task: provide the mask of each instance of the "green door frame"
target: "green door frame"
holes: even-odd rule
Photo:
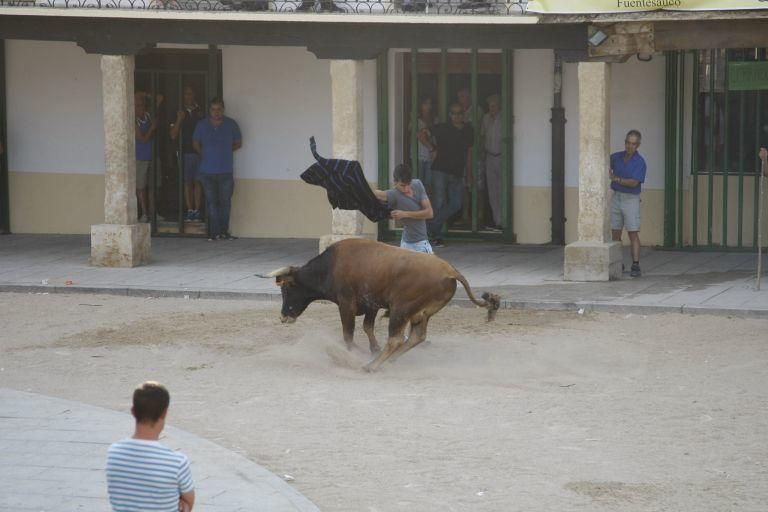
[[[472,187],[472,215],[471,234],[448,232],[447,237],[453,239],[490,240],[494,241],[515,242],[512,210],[513,163],[514,149],[512,133],[514,92],[513,85],[513,50],[505,49],[501,51],[502,71],[501,75],[502,129],[502,140],[504,147],[502,154],[502,208],[503,230],[501,234],[487,233],[478,231],[478,191],[476,186]],[[380,188],[389,186],[391,171],[390,167],[389,100],[389,51],[383,51],[377,59],[378,180]],[[412,48],[407,64],[410,68],[410,87],[411,109],[409,115],[410,158],[413,163],[418,161],[417,121],[418,117],[418,48]],[[445,120],[447,111],[448,49],[440,50],[440,66],[438,84],[438,115],[441,120]],[[473,48],[470,55],[470,91],[473,106],[478,104],[478,48]],[[479,173],[480,129],[475,129],[475,141],[472,151],[472,171],[474,182],[478,182]],[[395,240],[401,230],[391,229],[389,221],[381,221],[379,225],[379,240]],[[473,127],[478,127],[480,122],[475,107],[472,121]],[[414,174],[419,177],[418,165],[415,165]]]
[[[738,87],[732,88],[729,75],[729,61],[733,62],[727,49],[666,53],[666,79],[664,234],[664,247],[684,248],[684,218],[687,211],[690,216],[690,248],[697,250],[754,250],[757,246],[758,209],[752,207],[752,218],[745,218],[744,199],[751,185],[754,206],[758,201],[759,160],[757,156],[760,140],[760,125],[761,95],[753,90],[744,91]],[[692,108],[690,195],[688,205],[684,199],[684,168],[683,161],[685,108]],[[746,103],[748,95],[753,95],[756,113],[754,131],[755,147],[746,147],[748,129]],[[721,127],[714,115],[710,115],[705,125],[700,126],[704,119],[700,109],[704,106],[699,101],[706,101],[706,112],[722,112]],[[736,227],[735,245],[729,245],[729,220],[735,216]],[[689,105],[686,101],[686,73],[692,69],[691,100]],[[765,50],[755,50],[754,60],[760,62],[768,59]],[[752,240],[746,241],[743,228],[751,223]],[[737,186],[735,205],[728,186]],[[711,70],[705,83],[699,73],[705,69]],[[706,227],[703,241],[698,234],[705,221]],[[693,57],[692,66],[686,66],[686,54]],[[735,108],[739,115],[731,119],[731,112]],[[716,195],[716,178],[721,184]],[[718,226],[720,237],[714,236]],[[717,152],[719,146],[723,147],[719,155]]]
[[[222,66],[221,51],[214,45],[209,45],[206,50],[155,50],[147,53],[158,55],[166,54],[178,56],[180,61],[187,55],[207,56],[205,70],[187,68],[182,65],[170,67],[163,67],[162,63],[168,64],[165,59],[161,59],[161,63],[153,63],[148,66],[136,67],[136,73],[145,73],[149,75],[151,87],[151,96],[155,97],[159,87],[159,75],[163,73],[175,73],[179,75],[199,75],[205,77],[205,90],[203,96],[206,102],[220,95],[222,88]],[[156,202],[156,174],[159,147],[155,143],[153,147],[155,164],[150,167],[150,175],[147,182],[153,185],[149,187],[149,202],[153,216],[151,220],[152,235],[169,237],[184,236],[203,236],[205,235],[185,233],[183,215],[184,207],[183,158],[179,159],[178,172],[178,208],[177,215],[178,233],[159,232],[157,228],[157,210],[154,206]],[[180,78],[177,84],[177,96],[180,100],[183,95],[183,84]],[[151,109],[152,115],[157,119],[154,102]],[[177,150],[181,152],[181,137],[179,137]],[[207,111],[207,104],[202,107]]]
[[[5,41],[0,38],[0,142],[3,146],[4,151],[0,155],[0,234],[10,234],[10,203],[8,163],[7,154],[8,150],[7,143],[7,101]]]

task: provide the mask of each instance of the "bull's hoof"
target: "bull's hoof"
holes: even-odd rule
[[[374,364],[374,361],[363,366],[363,370],[368,373],[372,373],[378,370],[378,366]]]
[[[381,348],[378,346],[377,346],[369,348],[372,355],[376,356],[381,352]]]

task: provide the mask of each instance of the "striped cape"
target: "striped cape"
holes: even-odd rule
[[[378,201],[365,178],[360,163],[356,161],[324,158],[317,154],[314,136],[310,140],[310,149],[317,162],[312,165],[301,174],[301,179],[309,184],[323,187],[327,192],[328,202],[335,208],[346,210],[358,210],[373,222],[390,219],[390,209]]]

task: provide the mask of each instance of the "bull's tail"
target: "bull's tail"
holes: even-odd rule
[[[485,292],[481,295],[483,300],[478,300],[474,295],[469,284],[464,276],[457,271],[454,272],[457,274],[453,277],[462,284],[470,300],[476,305],[487,309],[487,322],[493,321],[500,306],[500,296],[496,294]]]

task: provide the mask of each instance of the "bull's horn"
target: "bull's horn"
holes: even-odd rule
[[[266,275],[260,274],[256,274],[257,276],[262,277],[269,279],[275,277],[286,276],[295,270],[293,267],[283,267],[273,271]]]

